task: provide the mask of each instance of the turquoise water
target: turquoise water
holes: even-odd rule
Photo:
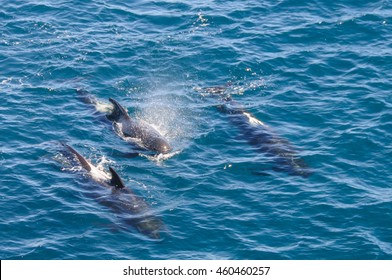
[[[392,259],[392,93],[392,1],[189,1],[48,1],[1,1],[0,12],[0,174],[0,216],[0,259]],[[94,163],[104,167],[113,166],[119,173],[127,186],[144,199],[165,225],[161,240],[150,240],[132,228],[121,229],[116,215],[86,194],[88,180],[63,164],[61,147],[58,141],[66,141]],[[232,97],[242,108],[270,127],[279,137],[288,140],[312,171],[312,175],[306,178],[274,170],[271,158],[255,149],[227,115],[216,109],[221,100],[207,96],[196,89],[211,86],[226,86]],[[86,89],[104,102],[111,96],[126,106],[131,115],[148,121],[160,130],[174,148],[174,154],[166,158],[156,158],[146,155],[131,158],[123,156],[134,148],[122,140],[94,109],[77,99],[76,88]]]

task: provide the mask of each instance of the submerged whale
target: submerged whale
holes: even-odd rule
[[[124,139],[129,140],[137,145],[141,148],[157,153],[164,154],[169,153],[172,149],[168,142],[156,129],[144,121],[142,120],[137,120],[130,117],[126,109],[115,100],[112,98],[108,98],[112,106],[102,104],[97,99],[97,98],[86,91],[78,89],[79,98],[84,102],[88,104],[92,104],[98,111],[105,112],[107,120],[111,121],[119,133],[123,135]]]
[[[162,221],[153,215],[149,206],[142,198],[136,195],[133,191],[126,187],[117,172],[111,167],[109,167],[110,175],[102,171],[91,163],[70,146],[64,143],[61,144],[66,148],[65,154],[72,162],[76,162],[78,164],[86,171],[89,178],[104,188],[91,189],[88,194],[101,204],[112,210],[126,225],[130,225],[135,228],[141,233],[153,239],[160,239],[160,231],[163,226]]]
[[[291,175],[296,175],[304,177],[308,177],[312,172],[306,163],[298,154],[291,143],[278,135],[266,124],[258,119],[232,99],[231,95],[225,94],[226,88],[224,87],[206,87],[198,90],[209,94],[217,96],[222,100],[223,104],[218,106],[219,111],[228,115],[231,123],[238,127],[247,142],[261,152],[272,158],[276,164],[275,164],[274,170],[287,172]]]

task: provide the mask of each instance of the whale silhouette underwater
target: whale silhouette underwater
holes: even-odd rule
[[[115,129],[123,139],[134,144],[143,150],[147,150],[159,154],[167,154],[173,149],[162,134],[152,126],[143,120],[137,120],[129,115],[127,110],[117,101],[112,98],[108,98],[112,106],[107,104],[103,104],[94,96],[85,90],[77,89],[78,97],[85,103],[90,104],[100,111],[106,112],[106,119],[112,122]]]
[[[218,110],[228,116],[230,122],[240,130],[241,136],[247,140],[250,145],[256,148],[256,150],[273,159],[275,163],[273,170],[285,172],[291,175],[301,176],[305,178],[311,175],[312,172],[307,164],[298,154],[293,146],[288,140],[281,137],[274,132],[273,129],[263,122],[259,120],[235,101],[233,99],[230,94],[226,94],[227,88],[225,87],[207,87],[205,88],[196,88],[197,91],[205,93],[209,96],[217,97],[223,102],[218,106]],[[256,171],[255,174],[264,174],[264,172]]]
[[[100,204],[108,208],[121,220],[123,225],[127,226],[129,225],[135,228],[144,235],[152,239],[160,239],[160,232],[163,227],[163,222],[157,217],[153,215],[152,210],[142,197],[137,195],[130,189],[126,187],[117,172],[111,167],[109,167],[110,175],[95,166],[69,145],[62,143],[64,148],[63,155],[75,166],[81,166],[83,170],[93,185],[88,190],[88,196],[92,197]]]

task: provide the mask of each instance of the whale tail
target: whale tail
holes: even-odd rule
[[[129,117],[127,110],[118,103],[115,99],[111,98],[109,98],[109,100],[113,105],[114,106],[112,112],[106,115],[107,118],[111,121],[118,121],[120,118],[125,117]]]

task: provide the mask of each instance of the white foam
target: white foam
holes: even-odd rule
[[[112,111],[113,109],[113,105],[110,103],[104,102],[100,100],[97,100],[96,104],[95,105],[96,110],[101,113],[108,113]]]
[[[257,125],[266,126],[264,123],[253,116],[249,113],[247,112],[243,112],[244,115],[248,118],[249,122],[253,125]]]
[[[13,80],[11,79],[13,78],[6,78],[8,79],[4,79],[4,80],[0,82],[1,85],[4,85]]]
[[[107,159],[103,156],[96,167],[87,159],[86,160],[89,165],[91,169],[91,171],[89,171],[85,170],[79,162],[76,166],[71,161],[70,159],[62,154],[58,154],[53,157],[54,160],[58,162],[63,166],[61,169],[62,171],[73,172],[83,172],[94,180],[100,182],[106,182],[111,179],[111,178],[110,174],[106,173],[104,170],[104,164],[110,163],[114,162],[112,161]]]
[[[146,157],[148,159],[157,163],[161,163],[166,160],[169,159],[174,156],[180,153],[182,151],[174,151],[174,152],[162,154],[162,153],[155,155],[140,154],[142,155],[140,156]]]
[[[91,168],[91,170],[89,173],[93,180],[103,182],[109,181],[111,178],[111,176],[110,175],[91,164],[89,164]]]
[[[97,167],[98,169],[103,171],[104,169],[105,171],[105,165],[109,165],[115,163],[115,162],[109,159],[108,159],[104,156],[102,156],[98,162]]]

